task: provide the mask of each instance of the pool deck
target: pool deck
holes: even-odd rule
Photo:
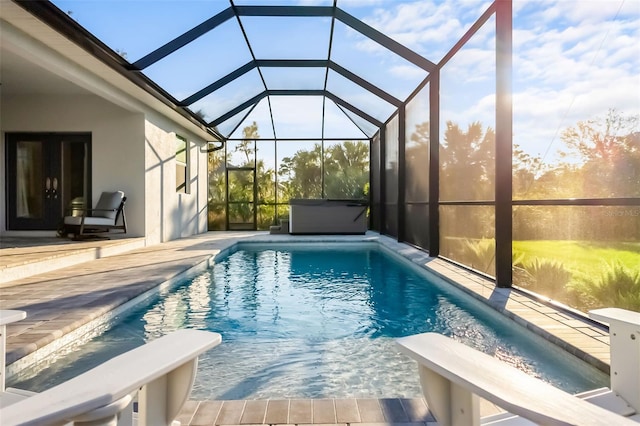
[[[431,258],[414,248],[375,233],[358,236],[310,236],[270,235],[264,232],[213,232],[197,236],[145,247],[143,239],[137,238],[74,242],[52,238],[31,239],[2,237],[0,248],[0,308],[5,309],[18,309],[27,311],[27,319],[8,326],[7,335],[7,378],[29,364],[46,357],[68,343],[85,335],[97,326],[156,292],[164,290],[181,279],[204,269],[212,260],[213,256],[241,241],[278,242],[376,242],[416,264],[457,283],[460,289],[485,302],[496,310],[598,368],[607,370],[609,362],[609,337],[605,328],[531,298],[515,290],[495,288],[492,282],[443,260]],[[182,423],[190,425],[239,424],[382,424],[424,425],[434,421],[423,399],[389,399],[252,400],[244,401],[189,401],[180,416]],[[482,410],[488,414],[497,410],[486,404]]]

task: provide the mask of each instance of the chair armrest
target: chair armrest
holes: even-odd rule
[[[614,325],[628,325],[640,332],[640,312],[637,312],[626,310],[619,308],[603,308],[589,311],[589,316],[594,319],[610,324],[610,326]]]
[[[6,358],[6,328],[8,324],[22,320],[26,317],[26,312],[19,310],[0,310],[0,393],[5,391]]]
[[[589,317],[609,324],[611,380],[611,389],[618,393],[634,407],[636,411],[640,412],[640,312],[630,311],[618,308],[605,308],[589,311]]]
[[[19,310],[0,310],[0,326],[4,326],[10,323],[16,322],[26,318],[26,312]]]
[[[95,368],[50,389],[4,408],[1,414],[3,425],[31,425],[56,424],[89,414],[111,404],[126,400],[127,396],[142,388],[139,400],[139,424],[155,425],[170,424],[188,397],[195,375],[198,355],[222,342],[220,334],[204,331],[184,329],[159,338],[107,361]]]
[[[553,386],[533,377],[490,356],[442,335],[434,333],[425,333],[397,339],[399,350],[418,361],[422,388],[429,406],[440,424],[479,424],[479,396],[515,414],[539,424],[622,425],[638,425],[624,417],[580,399]]]

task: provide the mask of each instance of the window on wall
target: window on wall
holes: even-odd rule
[[[176,139],[175,143],[176,151],[175,157],[176,161],[176,193],[189,193],[189,181],[188,170],[189,158],[188,141],[184,138],[176,134]]]

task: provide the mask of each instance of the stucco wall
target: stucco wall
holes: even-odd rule
[[[18,97],[2,97],[2,152],[5,153],[4,132],[90,132],[92,136],[92,193],[94,206],[102,191],[123,190],[128,198],[126,209],[128,232],[131,236],[143,236],[145,231],[144,204],[145,189],[144,172],[144,114],[127,111],[94,95],[62,96],[23,95]],[[2,187],[2,230],[5,230],[4,207],[6,195]],[[2,174],[4,180],[5,175],[4,160]]]
[[[146,131],[145,149],[146,153],[146,234],[148,243],[156,243],[205,232],[207,231],[207,216],[206,212],[207,198],[207,172],[206,153],[201,152],[204,146],[204,141],[163,117],[149,114],[145,125]],[[190,168],[189,193],[176,193],[176,182],[175,143],[176,133],[189,141],[189,162]]]

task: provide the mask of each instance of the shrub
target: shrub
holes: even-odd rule
[[[600,276],[594,277],[584,277],[575,284],[576,289],[582,296],[587,308],[606,307],[616,307],[636,311],[640,311],[640,269],[636,271],[626,268],[619,260],[611,263],[607,263]]]
[[[491,275],[495,274],[495,239],[486,239],[484,238],[479,240],[465,240],[464,245],[464,257],[468,265],[477,270]]]
[[[527,278],[521,285],[526,288],[529,288],[537,293],[559,301],[566,302],[569,297],[570,290],[567,286],[573,275],[564,266],[561,262],[551,259],[535,258],[529,262],[525,262],[521,265],[526,272]]]

